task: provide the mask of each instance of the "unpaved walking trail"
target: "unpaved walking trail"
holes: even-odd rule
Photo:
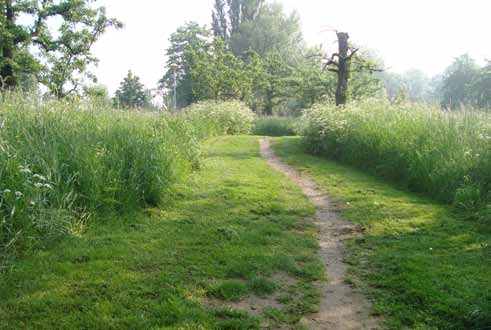
[[[313,202],[317,209],[316,220],[320,230],[320,252],[327,269],[329,283],[322,288],[322,294],[320,310],[317,314],[309,316],[304,323],[313,329],[345,330],[372,329],[377,329],[377,321],[369,315],[369,305],[363,297],[357,293],[344,281],[346,274],[347,266],[343,261],[343,241],[353,236],[356,231],[356,227],[346,222],[339,220],[331,208],[329,198],[322,193],[314,182],[297,171],[281,162],[274,154],[268,139],[260,139],[261,154],[273,168],[285,174],[300,186],[307,197]]]

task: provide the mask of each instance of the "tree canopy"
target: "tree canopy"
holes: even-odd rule
[[[49,89],[52,94],[58,97],[64,97],[79,90],[85,78],[95,81],[95,76],[88,72],[89,66],[98,62],[91,52],[92,46],[109,27],[121,28],[122,24],[116,19],[108,17],[104,7],[93,7],[93,0],[1,0],[0,5],[0,39],[1,43],[0,62],[0,74],[4,88],[12,89],[22,84],[23,79],[34,76]],[[22,16],[22,23],[17,19]]]
[[[135,108],[142,108],[150,106],[151,102],[151,95],[149,90],[145,88],[141,82],[139,77],[134,75],[130,70],[127,75],[121,83],[119,88],[115,94],[114,103],[119,107],[134,109]]]

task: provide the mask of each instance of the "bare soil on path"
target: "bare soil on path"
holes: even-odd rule
[[[270,140],[261,138],[260,143],[261,154],[271,167],[283,173],[300,186],[305,194],[313,203],[317,209],[316,221],[320,231],[320,253],[328,273],[328,283],[322,286],[321,306],[318,313],[307,317],[303,323],[312,329],[347,330],[357,330],[362,329],[367,330],[378,329],[377,320],[369,315],[370,305],[362,295],[345,282],[347,266],[344,260],[344,241],[354,236],[361,229],[349,223],[338,219],[327,196],[323,194],[314,182],[294,169],[282,163],[271,148]]]

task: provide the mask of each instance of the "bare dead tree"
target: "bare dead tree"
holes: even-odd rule
[[[352,62],[359,50],[359,48],[352,47],[349,42],[349,34],[345,32],[341,32],[335,31],[337,36],[338,52],[331,55],[325,58],[326,61],[323,69],[336,73],[338,79],[335,97],[337,106],[346,104],[348,99],[348,94],[349,80],[352,72],[356,72],[367,71],[371,73],[383,71],[383,70],[368,62],[361,61],[354,66]]]

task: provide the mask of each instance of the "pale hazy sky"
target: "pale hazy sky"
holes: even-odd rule
[[[457,56],[468,53],[478,60],[491,59],[491,0],[315,0],[280,0],[287,11],[297,10],[301,17],[305,38],[309,44],[331,43],[335,40],[333,33],[321,31],[332,28],[349,32],[353,42],[377,50],[391,70],[399,72],[413,68],[420,69],[431,75],[441,72]],[[99,82],[109,87],[112,94],[129,69],[141,77],[144,84],[153,89],[164,72],[165,54],[170,34],[186,21],[196,21],[202,24],[210,24],[213,0],[100,0],[96,3],[107,6],[108,14],[121,20],[125,25],[124,29],[117,31],[111,31],[104,35],[94,47],[94,51],[100,62],[96,72]]]

